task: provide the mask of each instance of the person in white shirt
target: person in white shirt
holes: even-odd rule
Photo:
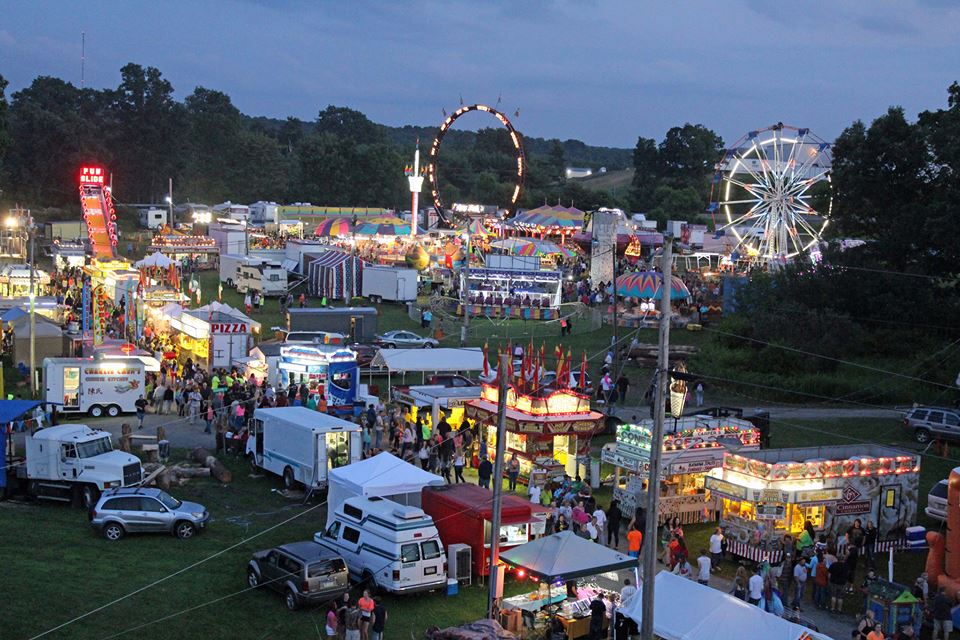
[[[620,593],[620,604],[624,603],[626,599],[633,595],[637,592],[637,588],[633,586],[630,579],[626,578],[624,581],[624,586]]]
[[[758,566],[755,573],[750,578],[748,582],[748,603],[759,606],[763,593],[764,580],[761,574],[762,568]]]
[[[683,559],[682,561],[677,563],[673,570],[673,573],[682,577],[692,580],[695,578],[692,566],[687,559]]]
[[[591,518],[591,521],[585,525],[588,536],[591,541],[597,542],[599,538],[599,534],[596,523],[596,518]]]
[[[722,553],[722,543],[724,538],[721,527],[717,527],[716,532],[709,538],[709,547],[712,563],[712,569],[715,573],[720,571],[720,564]]]
[[[605,539],[606,525],[606,513],[598,504],[596,509],[592,514],[595,521],[599,536],[598,541],[602,544]]]
[[[528,491],[531,503],[539,504],[541,497],[541,488],[531,482]]]
[[[708,585],[711,571],[711,559],[708,555],[706,549],[701,549],[701,552],[697,560],[698,570],[698,582],[703,585]]]

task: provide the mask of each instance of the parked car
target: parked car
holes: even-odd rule
[[[592,396],[594,388],[588,372],[586,376],[586,389],[580,389],[580,369],[570,372],[570,378],[568,384],[568,388],[585,395]],[[543,389],[552,391],[557,389],[556,371],[546,371],[541,378],[540,384]]]
[[[284,594],[284,602],[288,609],[293,610],[305,605],[312,605],[336,599],[349,590],[349,573],[343,558],[313,541],[302,541],[287,544],[254,553],[247,567],[247,584],[252,588],[263,586]]]
[[[192,537],[206,527],[211,515],[201,504],[181,501],[159,489],[130,487],[113,489],[105,491],[89,514],[91,526],[108,540],[115,541],[130,533],[162,532],[171,533],[184,540]]]
[[[403,330],[393,330],[382,334],[378,334],[375,339],[376,344],[384,348],[430,348],[439,347],[439,342],[433,338],[420,336],[411,332]]]
[[[459,388],[480,386],[477,382],[459,374],[438,374],[427,377],[426,382],[427,385],[432,385]]]
[[[948,480],[941,480],[935,484],[928,494],[927,503],[925,510],[926,515],[933,519],[945,522],[948,503]]]
[[[948,408],[923,406],[918,406],[909,410],[903,420],[904,427],[912,432],[914,439],[919,443],[924,444],[933,439],[960,439],[960,411]]]
[[[357,343],[354,343],[347,346],[357,354],[357,365],[360,367],[365,367],[369,366],[378,351],[378,347],[373,345]]]

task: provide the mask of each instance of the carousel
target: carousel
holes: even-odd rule
[[[542,378],[542,348],[539,356],[533,358],[532,347],[516,372],[513,366],[506,373],[513,381],[508,387],[506,405],[505,451],[508,456],[515,454],[520,462],[520,476],[524,481],[540,484],[550,479],[584,476],[583,467],[589,463],[591,437],[603,430],[605,425],[605,415],[590,409],[590,398],[563,385],[549,393],[542,393],[536,380]],[[464,415],[479,426],[480,450],[486,452],[488,459],[495,460],[499,394],[498,384],[495,379],[492,383],[483,383],[480,397],[465,404]],[[561,355],[558,362],[558,382],[571,379],[569,350],[565,357]],[[490,373],[485,357],[485,377],[489,379]]]
[[[169,303],[181,304],[189,301],[189,297],[181,292],[180,281],[179,265],[174,259],[159,252],[156,252],[135,263],[138,284],[141,298],[144,304],[149,307],[161,307]]]

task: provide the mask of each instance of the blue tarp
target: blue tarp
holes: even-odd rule
[[[43,401],[23,400],[0,400],[0,468],[0,488],[6,487],[7,482],[6,455],[6,445],[7,441],[6,430],[7,423],[14,421],[37,406],[43,404]]]
[[[29,315],[26,311],[18,307],[13,307],[5,312],[0,316],[0,320],[4,322],[12,322],[22,317]]]

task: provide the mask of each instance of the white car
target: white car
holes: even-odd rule
[[[931,518],[942,522],[946,520],[948,501],[948,480],[941,480],[931,489],[928,495],[927,506],[925,510],[926,515]]]

